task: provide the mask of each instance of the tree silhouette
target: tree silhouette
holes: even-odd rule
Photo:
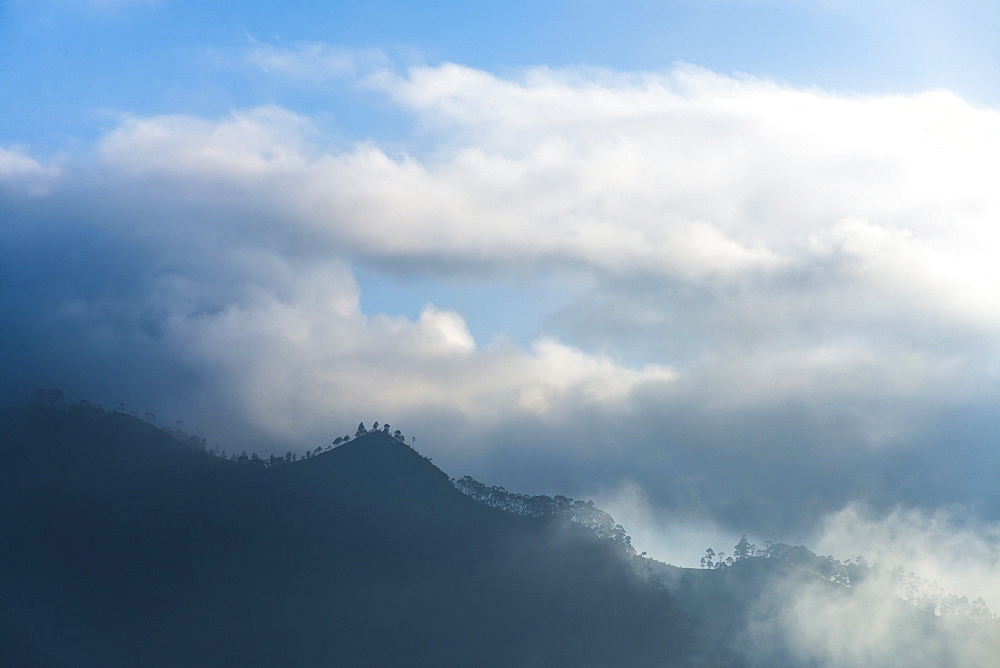
[[[754,554],[755,546],[749,543],[746,535],[744,534],[738,544],[734,547],[733,558],[736,560],[746,559]]]

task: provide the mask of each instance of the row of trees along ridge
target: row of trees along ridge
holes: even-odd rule
[[[468,475],[452,481],[456,488],[474,499],[494,508],[521,515],[540,517],[545,516],[561,516],[588,528],[601,538],[609,539],[620,546],[629,557],[635,557],[636,553],[624,528],[615,522],[611,515],[595,506],[593,501],[583,501],[575,500],[559,495],[552,497],[541,495],[534,496],[510,492],[499,486],[487,486]]]
[[[283,456],[272,454],[268,458],[264,458],[255,453],[249,453],[244,450],[239,456],[234,452],[230,454],[224,449],[220,450],[208,449],[208,453],[239,463],[248,464],[267,467],[294,462],[300,459],[307,459],[333,449],[352,440],[351,435],[337,436],[331,443],[325,446],[317,446],[314,450],[309,450],[301,457],[296,453],[289,451]],[[354,434],[355,439],[370,433],[381,432],[391,436],[401,443],[405,444],[405,437],[400,430],[391,431],[390,425],[386,423],[380,427],[379,422],[375,421],[371,430],[367,429],[362,421]]]

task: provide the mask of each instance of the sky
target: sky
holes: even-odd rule
[[[69,397],[155,413],[159,423],[202,432],[219,450],[304,451],[377,420],[399,428],[446,471],[517,491],[597,499],[631,530],[640,549],[675,563],[696,563],[707,542],[747,533],[757,540],[807,541],[847,550],[866,540],[901,546],[900,534],[874,530],[906,519],[916,532],[993,535],[1000,516],[996,435],[1000,426],[1000,230],[999,8],[989,2],[777,0],[495,2],[189,2],[181,0],[5,0],[0,12],[0,394],[14,399],[38,387],[61,387]]]

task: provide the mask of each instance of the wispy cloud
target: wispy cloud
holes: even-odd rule
[[[390,62],[387,56],[379,49],[361,50],[315,42],[296,44],[292,49],[255,41],[246,53],[245,60],[249,64],[271,74],[318,83],[331,80],[357,77],[388,66]]]
[[[52,165],[46,165],[29,155],[24,149],[17,147],[4,148],[0,145],[0,188],[16,188],[37,196],[47,194],[50,187],[61,173],[59,167]]]
[[[952,506],[926,510],[898,506],[887,512],[881,512],[861,503],[854,503],[824,519],[817,531],[816,542],[817,549],[843,555],[848,549],[864,554],[868,560],[890,566],[899,565],[959,596],[982,597],[991,609],[1000,608],[1000,578],[997,574],[997,566],[1000,561],[1000,525],[977,518],[966,509]]]
[[[802,662],[824,665],[975,666],[989,664],[1000,647],[1000,634],[994,621],[984,620],[977,624],[953,612],[937,616],[925,601],[903,602],[908,592],[901,590],[896,567],[902,568],[905,577],[964,600],[965,606],[981,596],[987,605],[996,606],[1000,592],[1000,579],[996,575],[998,526],[975,520],[958,509],[930,511],[899,508],[883,514],[861,504],[852,504],[829,516],[817,535],[818,549],[845,556],[844,550],[862,551],[869,562],[878,562],[884,568],[847,589],[838,590],[821,581],[803,587],[802,581],[776,581],[756,604],[754,618],[747,627],[748,643],[758,652],[783,651]]]
[[[33,158],[24,150],[17,147],[6,148],[0,147],[0,178],[9,179],[21,177],[52,177],[60,172],[57,168],[44,166],[41,162]]]

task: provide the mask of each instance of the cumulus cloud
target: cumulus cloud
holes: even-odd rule
[[[405,76],[384,73],[370,79],[435,133],[438,149],[426,155],[392,154],[372,143],[344,151],[324,151],[309,121],[281,108],[262,108],[216,121],[182,117],[133,118],[104,139],[102,153],[114,166],[183,179],[195,174],[217,185],[265,187],[262,197],[297,224],[338,240],[350,240],[368,254],[487,260],[580,263],[598,272],[652,274],[697,283],[762,275],[780,277],[826,266],[825,289],[879,285],[889,303],[905,297],[976,319],[996,317],[998,304],[980,287],[997,278],[987,255],[999,242],[989,221],[999,202],[989,186],[1000,129],[996,112],[976,109],[943,92],[902,98],[856,98],[779,87],[766,81],[731,79],[685,66],[663,76],[531,71],[517,81],[454,65],[413,69]]]
[[[452,63],[394,71],[338,48],[310,44],[288,50],[258,44],[250,60],[279,74],[311,81],[349,75],[414,118],[412,141],[390,147],[371,139],[346,147],[330,141],[308,117],[277,105],[240,110],[217,119],[180,115],[128,117],[57,174],[17,149],[0,151],[0,180],[46,177],[52,192],[44,201],[6,200],[23,235],[6,247],[5,304],[23,317],[5,324],[6,338],[26,351],[18,379],[43,369],[44,382],[66,385],[59,372],[120,401],[134,392],[157,407],[168,406],[224,441],[254,438],[277,449],[321,436],[335,415],[413,421],[450,460],[491,483],[530,486],[549,474],[585,494],[633,479],[658,506],[696,502],[728,523],[756,522],[763,531],[782,512],[814,517],[861,494],[917,496],[906,481],[925,476],[946,457],[939,440],[971,410],[984,428],[964,431],[961,464],[930,480],[921,500],[970,501],[953,483],[986,451],[1000,312],[996,282],[1000,115],[942,91],[906,96],[856,96],[722,75],[685,65],[660,74],[536,68],[505,77]],[[512,277],[561,276],[585,286],[546,320],[534,342],[475,341],[470,314],[428,304],[413,318],[363,308],[354,266],[370,271],[469,280],[467,291]]]
[[[209,392],[210,396],[237,392],[236,401],[244,409],[243,419],[256,430],[280,441],[326,437],[322,417],[332,409],[352,415],[369,413],[373,406],[390,406],[393,414],[404,416],[425,408],[446,406],[466,420],[485,425],[498,423],[521,411],[546,417],[563,415],[583,409],[612,410],[614,402],[625,402],[638,385],[670,381],[670,371],[652,365],[636,371],[587,354],[554,340],[540,340],[529,352],[504,344],[478,348],[460,314],[425,305],[416,321],[383,315],[367,316],[359,311],[356,288],[348,271],[319,269],[302,275],[290,294],[283,297],[262,289],[253,289],[242,301],[213,314],[178,314],[169,320],[169,337],[177,348],[197,357],[199,368],[208,369],[219,385]]]

